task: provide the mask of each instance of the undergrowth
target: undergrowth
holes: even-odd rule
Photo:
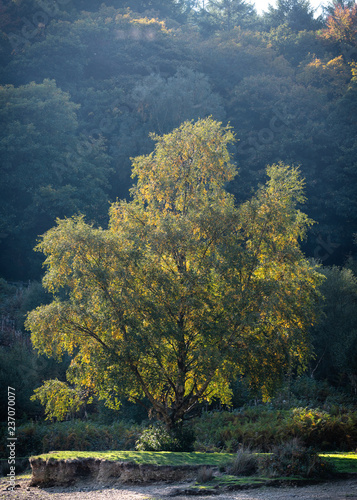
[[[255,474],[258,470],[259,462],[259,456],[248,449],[240,448],[237,453],[231,465],[227,469],[227,474],[234,476],[251,476]]]
[[[295,438],[281,445],[273,447],[271,454],[264,455],[259,457],[259,474],[270,478],[285,477],[296,477],[320,479],[330,476],[335,472],[334,468],[331,463],[325,460],[318,455],[316,451],[311,448],[304,447],[299,440]]]
[[[221,411],[205,412],[198,418],[191,422],[191,428],[196,440],[193,446],[194,451],[236,453],[241,447],[252,449],[258,452],[270,452],[273,446],[278,446],[294,438],[298,438],[303,446],[321,451],[349,451],[357,448],[357,411],[328,412],[323,410],[307,408],[284,409],[272,409],[264,405],[244,408],[238,411]],[[165,443],[156,432],[144,431],[144,426],[128,421],[122,421],[107,425],[89,421],[69,421],[53,424],[32,422],[19,426],[16,431],[18,456],[22,457],[58,450],[94,451],[99,450],[134,450],[136,444],[143,449],[163,449],[169,445],[169,449],[173,449],[174,442]],[[4,424],[0,429],[0,458],[7,458],[6,440],[8,428]],[[186,442],[185,451],[192,449],[192,442]],[[177,447],[175,451],[184,451]]]
[[[54,450],[74,450],[78,451],[117,450],[133,450],[135,447],[135,441],[138,439],[141,429],[139,425],[123,421],[117,422],[110,425],[101,425],[88,421],[70,421],[50,424],[38,423],[30,423],[17,427],[16,434],[17,439],[16,448],[22,457],[44,453]],[[0,458],[4,458],[7,456],[6,443],[6,439],[0,439]],[[1,434],[6,435],[7,428],[3,426]]]
[[[304,446],[313,447],[320,451],[342,451],[355,449],[357,445],[357,411],[349,411],[333,414],[323,410],[307,408],[300,408],[285,410],[270,409],[264,406],[259,407],[250,407],[237,411],[211,412],[203,413],[201,417],[196,419],[194,429],[196,436],[195,450],[212,452],[216,451],[237,452],[240,447],[249,448],[264,452],[270,452],[272,446],[277,446],[295,437],[299,439]]]

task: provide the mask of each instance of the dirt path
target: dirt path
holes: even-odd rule
[[[357,479],[352,479],[323,483],[317,485],[301,487],[266,487],[258,489],[225,493],[219,495],[189,496],[182,495],[173,497],[169,494],[176,488],[185,486],[181,484],[159,485],[107,488],[85,485],[80,487],[60,488],[50,488],[42,489],[29,487],[29,480],[18,480],[19,486],[13,491],[7,491],[8,481],[0,480],[0,500],[97,500],[159,500],[173,498],[179,500],[189,500],[193,499],[202,500],[317,500],[357,500]]]

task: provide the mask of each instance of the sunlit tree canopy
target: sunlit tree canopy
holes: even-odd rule
[[[308,330],[314,319],[314,307],[320,275],[301,253],[299,243],[311,221],[296,206],[304,201],[303,184],[298,169],[279,164],[267,168],[268,180],[250,200],[237,206],[224,186],[236,176],[236,169],[231,161],[229,149],[234,139],[231,129],[209,118],[192,122],[186,122],[170,134],[154,137],[156,148],[151,154],[133,159],[133,176],[136,180],[131,202],[121,201],[111,205],[109,228],[94,228],[81,217],[61,220],[43,236],[37,248],[46,255],[44,285],[54,296],[53,303],[38,308],[29,314],[27,324],[32,333],[32,342],[39,352],[60,358],[67,351],[72,357],[67,379],[72,385],[85,387],[113,406],[124,397],[148,406],[171,428],[181,421],[198,403],[216,398],[229,405],[231,396],[230,381],[240,375],[267,399],[285,372],[297,366],[304,367],[310,355]]]

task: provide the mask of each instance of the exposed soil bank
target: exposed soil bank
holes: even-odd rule
[[[127,484],[142,484],[154,482],[170,482],[189,481],[194,480],[197,476],[198,471],[203,465],[165,466],[160,466],[148,464],[136,464],[128,462],[118,462],[99,459],[95,458],[75,459],[56,460],[52,458],[45,460],[41,458],[31,458],[30,463],[32,470],[32,477],[30,485],[43,487],[56,486],[68,486],[84,480],[104,484],[126,483]]]

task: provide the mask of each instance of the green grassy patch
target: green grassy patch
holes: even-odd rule
[[[219,485],[220,487],[227,486],[236,486],[251,484],[265,484],[268,479],[267,478],[253,477],[252,476],[246,477],[239,477],[231,475],[221,475],[223,476],[218,476],[208,483],[213,486]]]
[[[266,484],[267,481],[264,477],[264,479],[256,477],[240,477],[229,475],[223,475],[212,478],[209,482],[203,483],[197,483],[189,488],[191,490],[208,491],[213,490],[217,491],[219,489],[231,488],[232,489],[249,486],[262,486]]]
[[[128,451],[110,451],[100,452],[96,451],[92,452],[84,451],[57,451],[36,456],[31,458],[40,458],[44,460],[53,459],[57,460],[89,458],[95,458],[112,461],[126,461],[138,464],[167,465],[211,465],[220,467],[228,465],[234,459],[234,454],[224,453],[214,453],[194,452],[190,453],[180,452],[170,452]]]
[[[56,460],[90,458],[97,458],[112,461],[126,461],[138,464],[167,465],[208,465],[220,467],[224,467],[234,460],[235,454],[225,453],[214,453],[194,452],[190,453],[180,452],[119,451],[105,451],[101,452],[97,451],[56,451],[45,454],[39,455],[33,458],[41,458],[44,460],[51,458]],[[319,455],[335,465],[337,472],[346,473],[357,473],[357,452],[323,453]],[[227,478],[235,476],[224,476]],[[238,478],[240,480],[245,478]]]
[[[357,452],[340,452],[338,453],[328,453],[318,454],[322,457],[326,459],[334,465],[338,473],[357,473]]]
[[[240,477],[228,475],[217,476],[207,483],[197,483],[189,489],[203,491],[208,490],[225,490],[244,489],[247,487],[261,487],[280,480],[283,483],[291,483],[292,480],[295,483],[302,483],[306,482],[306,479],[295,477],[270,478],[254,476]]]

